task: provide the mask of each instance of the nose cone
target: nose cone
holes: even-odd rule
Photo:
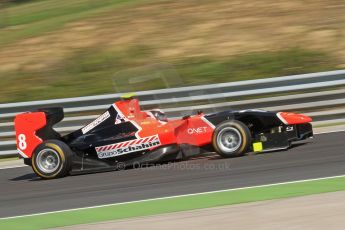
[[[285,124],[288,125],[300,124],[313,122],[312,121],[312,118],[309,117],[301,114],[290,113],[284,112],[279,112],[281,113],[277,113],[278,118]]]

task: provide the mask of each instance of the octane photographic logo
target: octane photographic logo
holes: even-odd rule
[[[144,150],[149,149],[153,147],[160,146],[161,144],[158,134],[153,136],[127,141],[109,145],[97,147],[95,149],[97,153],[98,157],[100,159],[113,157],[130,153]]]

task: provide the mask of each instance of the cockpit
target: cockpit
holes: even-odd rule
[[[166,114],[162,111],[158,109],[154,109],[154,110],[147,111],[148,115],[151,117],[156,119],[160,121],[167,122],[168,122],[168,118]]]

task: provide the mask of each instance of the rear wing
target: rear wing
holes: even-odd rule
[[[32,155],[37,146],[41,144],[44,140],[53,139],[59,139],[62,137],[51,127],[55,124],[61,121],[64,117],[62,108],[49,108],[47,109],[40,109],[36,111],[32,112],[23,113],[16,116],[14,122],[16,137],[16,141],[17,149],[20,155],[24,158],[31,158]]]

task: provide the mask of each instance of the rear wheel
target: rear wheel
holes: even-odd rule
[[[39,176],[44,179],[50,179],[62,177],[67,175],[70,171],[72,167],[72,161],[73,153],[66,143],[56,140],[49,140],[44,142],[36,148],[32,157],[31,161],[34,172]]]
[[[212,141],[213,146],[218,154],[224,157],[235,157],[243,155],[247,152],[251,142],[251,135],[249,130],[247,126],[241,122],[236,120],[231,121],[226,121],[218,125],[214,131]]]

